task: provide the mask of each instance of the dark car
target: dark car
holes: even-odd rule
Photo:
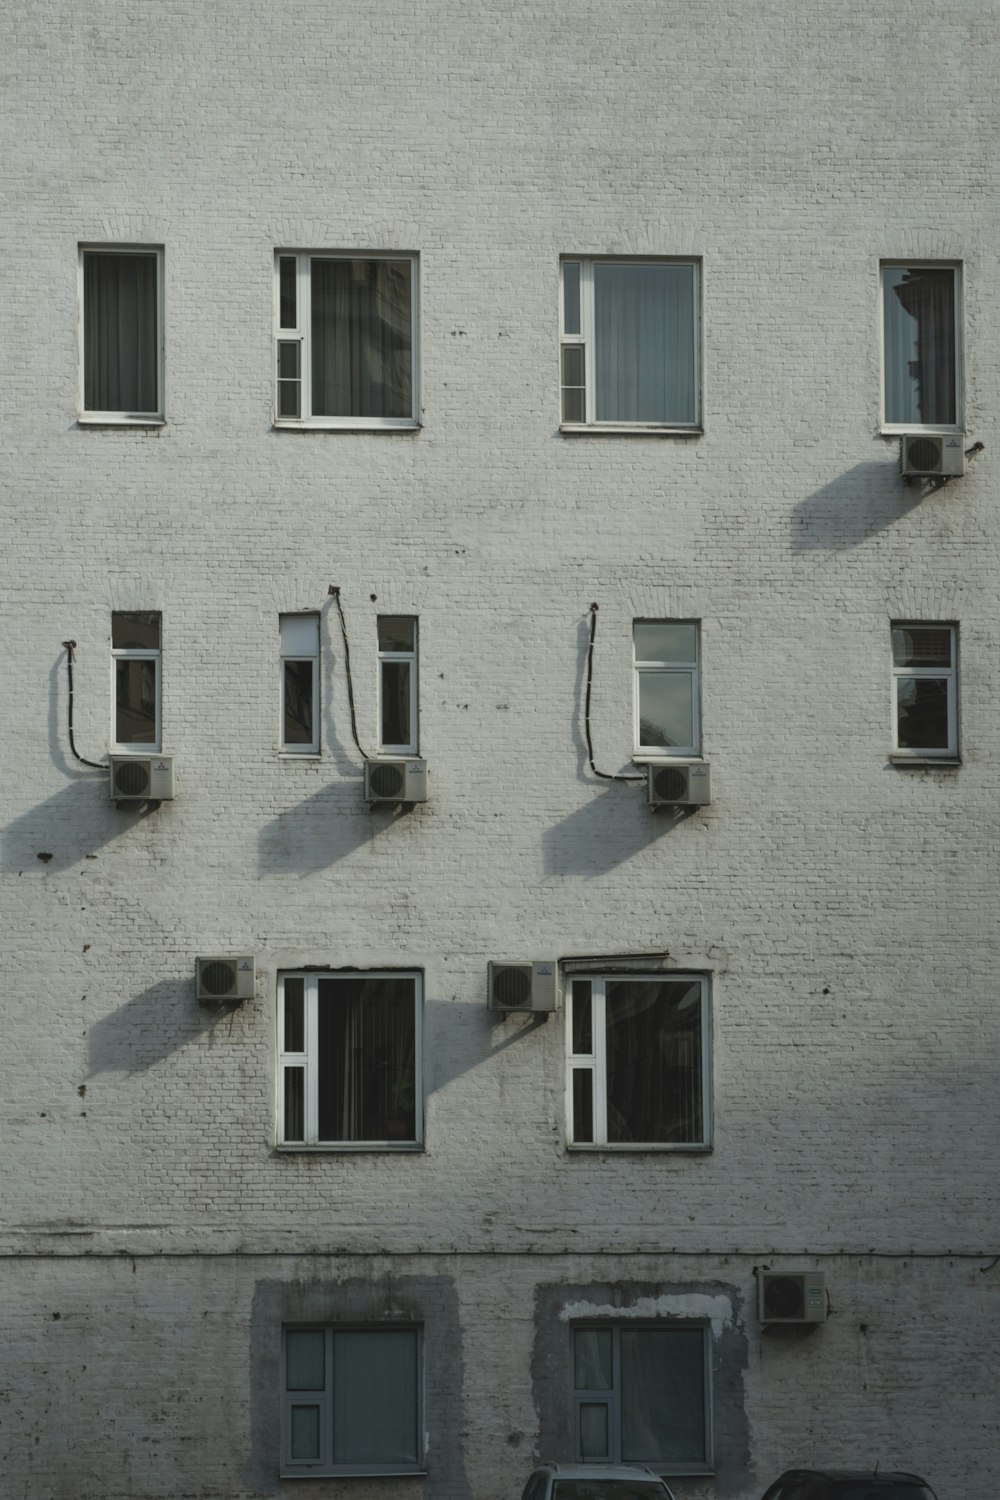
[[[763,1500],[936,1500],[933,1490],[923,1478],[908,1472],[852,1469],[795,1469],[784,1472],[765,1492]]]
[[[541,1466],[532,1473],[523,1491],[522,1500],[674,1500],[672,1493],[662,1479],[649,1469],[640,1466],[587,1464],[565,1464],[549,1463]]]

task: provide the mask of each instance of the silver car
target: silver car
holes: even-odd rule
[[[522,1500],[674,1500],[672,1493],[663,1480],[650,1469],[632,1465],[566,1464],[547,1463],[535,1470],[529,1478],[523,1492]]]

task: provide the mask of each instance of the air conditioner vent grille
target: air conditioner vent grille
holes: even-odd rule
[[[402,797],[405,781],[404,769],[401,765],[390,763],[372,765],[370,772],[370,788],[375,795],[382,798]]]
[[[924,437],[910,440],[908,447],[908,464],[910,468],[930,472],[940,472],[942,465],[942,444],[940,438]]]
[[[493,969],[493,1003],[501,1008],[515,1008],[530,1002],[532,986],[531,966],[504,966]]]
[[[127,797],[139,797],[148,792],[150,784],[149,766],[144,761],[123,761],[116,764],[114,776],[114,784],[117,791]]]
[[[201,972],[201,986],[208,994],[221,998],[235,992],[237,981],[236,963],[222,960],[213,960],[203,965]]]
[[[685,800],[688,794],[689,784],[689,774],[687,768],[663,767],[655,771],[653,778],[653,790],[656,798],[665,802]]]

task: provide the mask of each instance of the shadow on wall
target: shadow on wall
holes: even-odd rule
[[[896,463],[870,462],[857,465],[798,502],[792,511],[790,541],[794,550],[803,552],[817,550],[840,551],[858,546],[892,527],[938,488],[934,483],[904,485]]]
[[[263,875],[289,874],[307,876],[329,868],[377,836],[379,830],[395,816],[390,810],[381,811],[375,819],[369,813],[364,798],[364,780],[356,775],[347,781],[333,780],[321,787],[316,793],[284,811],[262,827],[258,835],[258,874]],[[419,809],[399,816],[419,817]]]
[[[193,978],[158,981],[91,1026],[88,1035],[89,1078],[109,1072],[128,1073],[143,1072],[164,1060],[200,1034],[221,1025],[232,1024],[233,1011],[207,1011],[195,1001]]]
[[[130,824],[146,814],[145,804],[137,813],[117,814],[109,802],[107,772],[103,777],[95,771],[75,776],[69,784],[7,825],[0,835],[0,866],[6,873],[19,873],[44,867],[48,871],[65,870],[94,854],[121,834],[126,821]],[[40,862],[43,853],[51,857]]]

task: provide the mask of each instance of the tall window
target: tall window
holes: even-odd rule
[[[420,1031],[420,977],[413,973],[284,974],[278,978],[279,1071],[279,1140],[286,1145],[342,1147],[416,1145],[422,1138]]]
[[[888,430],[907,430],[924,427],[934,430],[962,430],[961,269],[956,266],[890,263],[882,265],[883,367],[883,425]]]
[[[379,677],[378,682],[379,752],[399,754],[416,754],[418,749],[417,660],[417,619],[412,616],[378,616]]]
[[[644,1464],[668,1473],[704,1473],[712,1464],[709,1340],[709,1327],[698,1323],[642,1324],[625,1323],[574,1327],[573,1344],[577,1458],[583,1461]]]
[[[567,1017],[569,1141],[572,1145],[698,1147],[709,1145],[709,1042],[707,981],[702,975],[595,977],[573,979]]]
[[[624,426],[698,430],[701,420],[699,299],[699,262],[675,260],[599,260],[579,258],[562,260],[562,426]]]
[[[161,749],[161,617],[158,612],[133,611],[112,613],[112,654],[114,710],[113,743],[116,749],[140,751],[157,751]]]
[[[283,1330],[282,1475],[314,1474],[404,1474],[419,1471],[422,1463],[421,1364],[421,1334],[418,1328],[335,1325],[323,1327],[287,1327]]]
[[[281,666],[280,685],[280,745],[282,750],[295,753],[316,753],[319,749],[319,616],[315,614],[288,614],[281,616],[279,621]]]
[[[699,654],[699,624],[693,621],[639,620],[633,624],[635,731],[637,752],[655,755],[700,755]]]
[[[956,625],[902,623],[892,625],[894,724],[894,750],[901,755],[953,758],[958,756],[958,694],[957,629]]]
[[[82,312],[82,343],[81,416],[122,421],[162,420],[162,250],[80,249],[80,293]]]
[[[276,257],[276,422],[325,427],[414,427],[418,416],[415,370],[417,261],[415,256],[359,256],[280,252]]]

